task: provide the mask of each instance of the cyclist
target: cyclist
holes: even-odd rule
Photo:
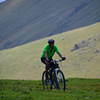
[[[55,40],[51,39],[49,39],[48,42],[47,46],[46,44],[45,46],[42,53],[41,58],[42,64],[43,62],[46,66],[45,70],[46,69],[47,72],[48,70],[52,65],[53,68],[54,64],[50,61],[54,60],[52,59],[55,53],[56,52],[62,60],[65,60],[66,58],[62,56],[58,49],[58,48],[55,44]]]

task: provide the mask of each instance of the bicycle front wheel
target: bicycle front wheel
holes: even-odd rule
[[[66,87],[66,83],[64,75],[62,71],[60,70],[58,70],[57,73],[57,84],[59,85],[59,89],[64,90],[65,92]]]

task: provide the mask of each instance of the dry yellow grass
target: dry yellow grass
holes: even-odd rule
[[[66,32],[65,32],[61,34],[50,37],[49,38],[51,38],[55,39],[60,51],[61,51],[63,55],[67,57],[67,60],[64,62],[60,64],[61,68],[61,69],[64,73],[66,78],[73,77],[92,78],[100,78],[100,51],[99,53],[100,47],[100,23],[98,23],[85,27],[81,28]],[[32,79],[36,80],[41,79],[41,75],[44,69],[44,65],[41,63],[40,58],[43,46],[47,43],[48,38],[46,38],[44,39],[38,40],[34,42],[29,43],[21,46],[16,47],[11,49],[0,51],[0,79],[27,79],[31,80]],[[71,53],[71,48],[73,48],[75,43],[83,45],[84,45],[84,43],[82,44],[82,41],[85,41],[85,46],[84,46],[79,49],[72,52]],[[57,58],[57,59],[59,58],[57,55],[53,58]]]

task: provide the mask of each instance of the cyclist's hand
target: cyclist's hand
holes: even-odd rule
[[[62,60],[66,60],[66,57],[62,57]]]

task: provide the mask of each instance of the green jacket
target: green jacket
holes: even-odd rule
[[[53,55],[54,57],[55,52],[58,53],[59,51],[57,46],[55,44],[53,48],[52,48],[47,44],[46,46],[45,44],[41,57],[42,58],[46,57],[45,56],[45,52],[47,52],[48,58],[51,59],[52,59]]]

